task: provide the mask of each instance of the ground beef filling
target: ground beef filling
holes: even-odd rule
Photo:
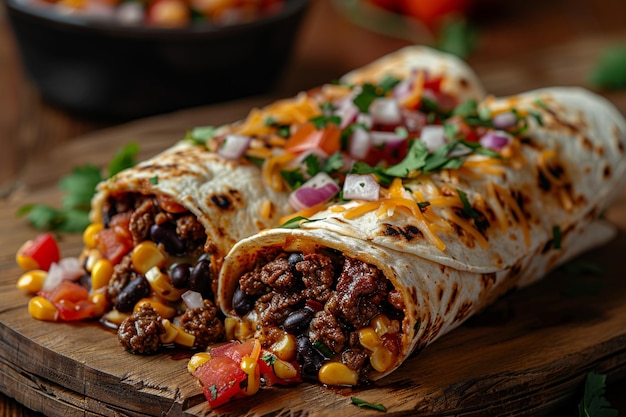
[[[172,286],[177,289],[187,289],[201,293],[205,303],[205,309],[188,309],[181,317],[181,325],[186,332],[195,336],[195,348],[205,349],[211,342],[223,340],[224,328],[222,319],[212,301],[214,297],[211,284],[210,257],[205,254],[204,249],[207,237],[204,228],[192,213],[177,205],[161,206],[159,198],[152,195],[145,195],[137,193],[118,193],[108,199],[102,211],[105,228],[114,223],[115,216],[129,216],[128,231],[132,240],[132,248],[148,240],[155,242],[168,257],[167,263],[161,270],[168,275]],[[151,295],[150,283],[135,268],[132,261],[132,249],[114,266],[114,271],[105,292],[109,300],[118,311],[125,313],[132,313],[138,301]],[[157,329],[161,329],[160,318],[156,317],[153,310],[138,309],[120,326],[118,334],[120,342],[131,352],[140,353],[153,353],[158,347]],[[169,303],[176,307],[179,303]]]
[[[278,251],[269,254],[251,271],[241,276],[232,304],[240,316],[253,312],[262,329],[261,340],[265,347],[269,347],[281,337],[285,331],[298,337],[298,360],[303,366],[304,376],[315,378],[319,369],[330,353],[334,360],[339,360],[355,371],[365,380],[370,368],[367,351],[359,343],[358,330],[367,327],[374,318],[382,314],[393,320],[403,320],[403,307],[402,298],[378,268],[361,261],[347,257],[335,251],[326,250],[322,253],[301,254]],[[382,340],[386,347],[394,353],[398,353],[400,333]],[[311,358],[308,352],[317,350],[310,347],[319,345],[327,353],[325,358]]]

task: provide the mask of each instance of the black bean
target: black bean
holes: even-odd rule
[[[307,379],[312,379],[317,380],[318,373],[324,362],[324,358],[313,346],[307,335],[301,335],[297,337],[296,356],[297,361],[302,365],[302,376]]]
[[[121,290],[116,299],[115,308],[121,312],[131,312],[138,301],[142,298],[149,296],[151,289],[149,283],[143,276],[139,276],[131,281]]]
[[[298,252],[294,252],[289,255],[288,260],[289,265],[291,269],[295,271],[295,267],[297,263],[303,261],[304,257],[302,253]]]
[[[174,255],[184,255],[186,252],[186,248],[183,241],[176,233],[176,226],[170,223],[165,223],[160,225],[152,225],[150,228],[150,237],[154,242],[162,244],[168,253]]]
[[[238,287],[235,291],[232,301],[235,312],[240,316],[244,316],[252,310],[254,303],[253,299],[249,296],[242,290]]]
[[[212,298],[210,297],[211,287],[211,265],[209,261],[205,260],[200,260],[192,269],[190,273],[188,289],[194,291],[201,293],[205,299]]]
[[[311,309],[306,307],[301,309],[294,311],[288,315],[283,324],[284,329],[289,333],[296,335],[300,333],[308,327],[314,315],[314,311]]]
[[[83,287],[89,290],[91,289],[92,282],[91,275],[87,273],[81,276],[79,280],[79,284]]]
[[[171,282],[174,288],[181,289],[188,288],[189,278],[190,278],[191,266],[189,263],[181,263],[172,265],[169,272]]]

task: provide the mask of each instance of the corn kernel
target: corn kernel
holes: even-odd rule
[[[102,316],[102,320],[106,323],[109,323],[113,325],[119,326],[126,318],[130,316],[130,314],[126,313],[119,312],[119,311],[115,309],[109,311]]]
[[[381,345],[382,341],[381,340],[372,327],[363,328],[358,331],[359,341],[362,346],[370,350],[374,350]]]
[[[30,256],[28,256],[22,255],[18,253],[16,256],[16,260],[17,264],[21,267],[22,270],[27,271],[36,270],[40,268],[39,263]]]
[[[33,293],[40,291],[43,287],[44,282],[47,276],[47,271],[35,269],[25,273],[19,278],[16,285],[18,289],[24,290]]]
[[[89,249],[85,255],[85,262],[84,260],[85,270],[88,272],[92,272],[94,266],[97,262],[99,260],[103,258],[103,257],[99,250],[95,249]]]
[[[170,325],[176,329],[177,333],[174,339],[174,343],[181,346],[188,347],[193,347],[195,342],[195,335],[186,332],[180,327],[173,324]]]
[[[246,340],[253,336],[255,332],[254,323],[246,320],[239,323],[235,330],[235,339],[240,340]]]
[[[279,359],[286,361],[291,361],[295,359],[296,353],[296,340],[295,336],[287,333],[285,333],[282,338],[273,344],[272,345],[269,350],[275,354]]]
[[[161,272],[158,266],[154,266],[145,273],[145,276],[154,292],[160,297],[168,301],[177,301],[186,290],[187,289],[177,289],[172,286],[168,275]]]
[[[235,338],[235,334],[236,330],[240,323],[238,319],[231,317],[226,317],[224,321],[225,330],[225,334],[226,340],[234,340]]]
[[[95,248],[97,245],[95,239],[96,234],[103,230],[104,225],[100,223],[93,223],[86,227],[83,233],[83,242],[85,246],[90,249]]]
[[[138,311],[142,305],[142,304],[147,303],[164,319],[170,319],[174,317],[176,313],[176,309],[165,304],[158,300],[149,298],[140,299],[135,305],[134,311]]]
[[[260,387],[260,370],[257,364],[256,360],[250,357],[243,357],[241,364],[241,369],[248,375],[247,379],[247,383],[244,390],[247,396],[253,395],[257,393]]]
[[[358,373],[340,362],[326,362],[320,369],[318,373],[318,378],[321,383],[332,386],[339,385],[348,385],[353,386],[358,384]]]
[[[109,306],[109,302],[106,296],[103,292],[95,292],[90,295],[90,301],[96,305],[96,316],[101,316],[108,310]]]
[[[193,374],[197,368],[198,368],[209,360],[211,359],[211,357],[210,353],[206,352],[201,352],[194,354],[190,359],[187,366],[188,373],[189,372]]]
[[[178,330],[174,327],[172,326],[171,322],[167,319],[162,319],[162,323],[165,329],[165,333],[160,335],[160,339],[163,344],[167,344],[174,343],[175,338],[178,333]]]
[[[388,332],[390,324],[390,320],[385,314],[380,314],[373,319],[372,319],[370,324],[374,329],[377,335],[381,337]]]
[[[276,359],[273,365],[273,369],[275,374],[278,378],[287,380],[288,379],[295,378],[297,375],[297,369],[290,363],[286,361],[280,359]]]
[[[379,372],[384,372],[392,366],[396,360],[396,355],[389,350],[382,346],[373,351],[370,357],[370,363],[375,370]]]
[[[146,274],[146,272],[154,267],[160,267],[166,262],[166,257],[154,242],[150,241],[143,241],[134,248],[131,257],[133,266],[136,271],[142,274]]]
[[[56,321],[58,316],[58,310],[50,301],[45,298],[41,296],[35,296],[29,300],[28,307],[28,311],[30,315],[34,318],[38,320],[47,321]]]
[[[105,258],[101,258],[95,262],[91,271],[91,282],[92,290],[97,290],[104,287],[108,286],[110,280],[113,274],[114,269],[111,261]]]

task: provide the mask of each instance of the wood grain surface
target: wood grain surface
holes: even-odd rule
[[[0,343],[0,366],[2,391],[33,409],[49,416],[116,415],[147,416],[264,415],[378,415],[376,411],[361,410],[350,403],[350,396],[386,405],[389,415],[507,415],[516,416],[545,414],[561,408],[581,395],[585,375],[589,370],[605,373],[613,380],[626,376],[626,287],[622,284],[626,268],[619,258],[626,244],[626,197],[620,198],[607,214],[621,229],[618,238],[610,244],[583,256],[582,261],[604,266],[603,274],[580,275],[562,270],[555,272],[537,285],[507,296],[485,312],[407,361],[398,371],[371,387],[360,389],[328,389],[307,383],[293,388],[264,389],[256,396],[234,402],[214,412],[210,411],[195,381],[186,371],[186,363],[192,352],[176,349],[154,356],[140,356],[126,353],[119,344],[114,333],[97,323],[50,323],[33,320],[26,311],[29,296],[14,288],[20,273],[13,256],[21,243],[33,236],[34,231],[14,216],[18,208],[27,202],[59,203],[62,196],[52,180],[68,168],[61,162],[67,159],[104,165],[119,147],[131,140],[139,142],[143,157],[150,156],[180,138],[188,127],[238,119],[253,105],[269,99],[239,102],[216,108],[197,109],[135,122],[99,132],[56,150],[26,171],[24,189],[0,205],[0,324],[3,337]],[[63,254],[70,256],[80,252],[80,236],[65,236],[62,242]],[[35,174],[43,170],[50,173],[49,179]]]

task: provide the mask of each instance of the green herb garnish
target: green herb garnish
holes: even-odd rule
[[[213,126],[203,126],[199,127],[196,127],[188,131],[184,139],[193,143],[197,145],[207,145],[208,141],[214,138],[217,132],[217,128]]]
[[[363,400],[356,397],[351,397],[351,403],[359,407],[368,408],[384,412],[388,411],[386,407],[379,403],[374,404]]]
[[[324,343],[319,340],[315,340],[313,344],[314,348],[316,348],[322,355],[328,359],[332,358],[333,354],[333,353]]]
[[[552,234],[553,236],[552,241],[552,245],[554,249],[561,249],[562,232],[560,227],[558,226],[554,226],[552,230]]]
[[[465,192],[457,188],[456,190],[463,205],[463,212],[466,217],[469,218],[477,219],[478,218],[478,214],[473,208],[471,205]]]
[[[616,45],[605,48],[589,75],[589,81],[591,85],[597,88],[612,90],[616,90],[626,88],[626,45]]]
[[[30,224],[38,230],[51,230],[69,233],[76,233],[81,232],[90,224],[89,213],[91,200],[95,193],[97,184],[105,178],[99,168],[90,164],[73,168],[71,173],[60,178],[58,184],[59,188],[65,192],[60,209],[43,204],[31,204],[20,207],[17,212],[17,217],[25,216]],[[118,151],[108,165],[106,179],[125,169],[134,165],[139,148],[136,143],[129,143]]]
[[[618,410],[614,409],[605,397],[606,387],[606,375],[596,373],[591,370],[586,377],[583,397],[578,406],[578,417],[618,417]]]

